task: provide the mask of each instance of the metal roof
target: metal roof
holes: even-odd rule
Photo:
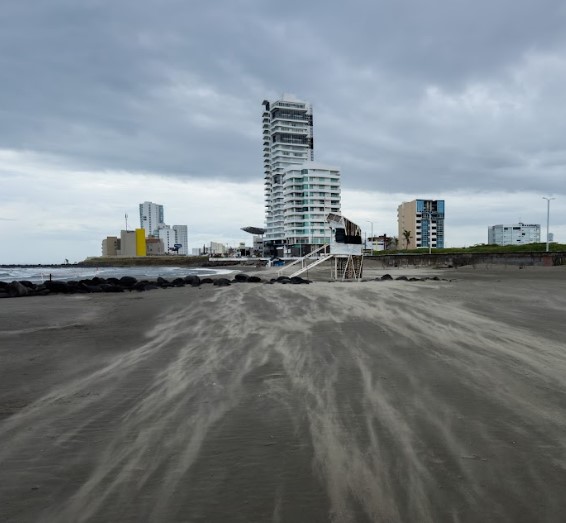
[[[249,226],[248,227],[244,227],[240,229],[251,234],[257,235],[261,235],[265,234],[266,230],[267,229],[257,227]]]

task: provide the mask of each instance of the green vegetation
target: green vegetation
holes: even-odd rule
[[[410,243],[411,237],[411,231],[407,230],[403,230],[403,235],[405,243],[405,251],[407,251]]]
[[[546,243],[534,243],[532,244],[505,246],[485,244],[480,244],[468,247],[442,248],[433,248],[431,253],[436,254],[469,253],[515,253],[544,252],[546,249]],[[403,250],[374,251],[374,255],[403,254],[428,254],[428,247],[419,249]],[[551,243],[549,247],[550,252],[566,252],[566,244]]]

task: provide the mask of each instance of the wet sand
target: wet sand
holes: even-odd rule
[[[310,285],[236,284],[228,288],[189,287],[138,293],[38,297],[0,300],[0,521],[46,522],[242,522],[563,522],[566,511],[566,274],[563,269],[469,269],[433,273],[452,281],[333,283],[319,281]],[[386,273],[368,268],[366,276]],[[391,275],[409,274],[401,268]]]

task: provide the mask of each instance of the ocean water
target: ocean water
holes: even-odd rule
[[[181,267],[110,267],[92,268],[71,266],[73,267],[0,267],[0,281],[30,281],[38,284],[49,279],[65,281],[87,279],[97,276],[102,278],[132,276],[138,279],[156,280],[159,276],[169,280],[190,275],[197,275],[201,277],[216,275],[228,274],[235,271],[228,269],[193,268]]]

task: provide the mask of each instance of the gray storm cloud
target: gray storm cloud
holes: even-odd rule
[[[511,186],[512,190],[561,191],[566,152],[560,140],[566,131],[560,112],[565,105],[565,10],[561,1],[480,3],[364,1],[329,6],[326,2],[287,2],[285,10],[272,3],[251,0],[207,2],[74,2],[51,0],[32,6],[13,1],[5,3],[0,21],[0,50],[2,54],[0,109],[2,113],[0,147],[56,154],[95,169],[139,170],[181,177],[212,177],[237,181],[261,180],[260,133],[260,100],[290,91],[314,103],[316,157],[342,166],[346,186],[400,192],[410,186],[417,190],[502,190]]]

